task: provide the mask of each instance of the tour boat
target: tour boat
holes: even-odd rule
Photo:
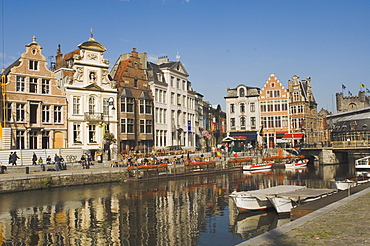
[[[243,171],[261,170],[264,169],[271,169],[274,163],[273,161],[271,162],[265,162],[257,164],[248,165],[244,165],[243,167]]]
[[[234,191],[229,195],[233,200],[238,211],[238,212],[242,213],[250,211],[256,211],[263,210],[273,206],[267,198],[268,196],[272,196],[296,190],[305,189],[305,186],[283,185],[273,187],[259,190],[245,191],[239,191],[241,192]]]
[[[269,196],[267,197],[270,202],[275,209],[276,209],[277,213],[290,213],[291,209],[297,207],[299,204],[304,203],[311,201],[313,201],[334,193],[337,190],[333,189],[311,189],[305,188],[307,189],[302,189],[289,192],[282,193],[275,195]]]
[[[307,159],[300,159],[296,160],[292,160],[292,162],[290,163],[285,163],[285,167],[287,168],[302,167],[306,166],[308,164],[309,160]]]

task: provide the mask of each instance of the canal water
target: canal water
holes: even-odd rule
[[[261,189],[281,184],[305,185],[312,188],[327,188],[332,177],[346,177],[346,168],[335,164],[324,168],[312,168],[290,171],[282,170],[260,173],[245,173],[237,171],[222,174],[202,175],[172,180],[161,180],[130,183],[125,182],[83,186],[5,194],[0,194],[0,245],[128,245],[132,246],[149,245],[190,245],[209,245],[216,246],[235,245],[291,221],[287,217],[281,218],[273,211],[250,214],[238,214],[229,195],[232,191]]]

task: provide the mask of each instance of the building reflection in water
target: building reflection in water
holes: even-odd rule
[[[231,207],[229,212],[229,193],[235,190],[247,190],[260,189],[281,184],[302,184],[317,188],[326,186],[324,181],[310,177],[305,177],[306,172],[299,172],[290,173],[280,171],[272,173],[244,174],[239,172],[215,175],[206,175],[168,181],[104,184],[35,191],[0,195],[0,245],[155,245],[198,245],[201,234],[209,234],[209,238],[201,240],[211,240],[222,230],[230,230],[230,237],[239,242],[257,234],[255,230],[266,231],[278,226],[279,221],[271,215],[262,214],[241,218],[233,213]],[[229,228],[217,227],[216,217],[220,218],[224,217],[229,224]]]

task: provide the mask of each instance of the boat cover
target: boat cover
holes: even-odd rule
[[[290,199],[294,201],[305,200],[303,199],[318,197],[324,195],[330,194],[335,192],[338,190],[332,189],[314,189],[310,188],[308,189],[304,189],[292,191],[291,192],[281,193],[275,196],[278,196],[284,198]]]
[[[305,186],[285,185],[279,185],[277,186],[259,190],[245,191],[238,192],[234,192],[229,196],[236,197],[255,197],[259,199],[260,200],[266,200],[268,195],[269,196],[275,196],[284,193],[292,192],[298,190],[302,190],[308,188]]]

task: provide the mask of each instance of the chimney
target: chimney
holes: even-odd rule
[[[161,56],[163,57],[158,57],[157,64],[160,65],[164,63],[168,63],[169,61],[168,57],[166,56]]]

